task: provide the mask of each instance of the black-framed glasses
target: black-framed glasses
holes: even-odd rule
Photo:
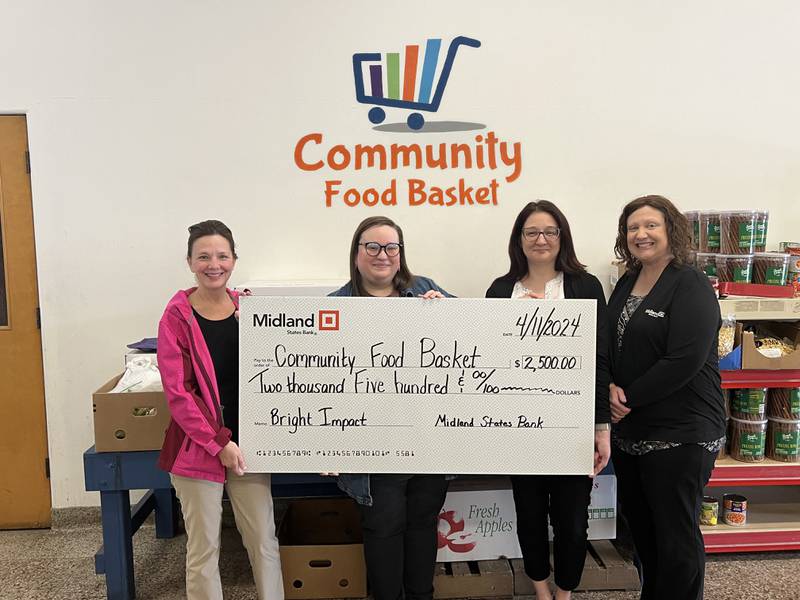
[[[554,240],[559,238],[560,234],[560,229],[557,227],[547,227],[546,229],[540,230],[533,228],[523,229],[523,236],[526,240],[535,242],[541,234],[548,240]]]
[[[398,243],[394,243],[380,244],[376,242],[360,242],[359,245],[364,247],[365,251],[369,256],[376,257],[380,254],[383,249],[387,257],[395,257],[399,255],[402,244]]]

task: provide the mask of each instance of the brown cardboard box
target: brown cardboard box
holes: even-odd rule
[[[159,450],[162,446],[166,429],[170,420],[170,416],[164,392],[147,392],[109,393],[123,375],[116,376],[99,388],[93,395],[94,428],[95,432],[95,448],[97,452]]]
[[[351,499],[305,499],[290,503],[279,527],[278,534],[286,599],[347,598],[362,598],[367,596],[366,570],[363,552],[363,540],[357,508]]]
[[[792,340],[796,349],[793,353],[777,358],[769,358],[760,353],[755,345],[753,332],[743,332],[741,336],[742,356],[742,369],[765,369],[769,370],[790,369],[800,369],[800,325],[793,322],[771,322],[764,325],[764,330],[778,338],[787,338]]]

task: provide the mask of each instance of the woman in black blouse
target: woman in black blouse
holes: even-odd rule
[[[622,512],[628,521],[642,566],[642,599],[702,599],[705,553],[698,521],[703,489],[710,476],[716,454],[724,442],[724,405],[718,368],[717,339],[721,310],[706,276],[687,264],[689,235],[688,222],[670,201],[660,196],[643,196],[626,205],[619,219],[615,254],[625,261],[628,271],[618,282],[609,301],[609,330],[615,333],[610,347],[611,367],[610,403],[614,430],[612,451]]]
[[[513,225],[508,247],[510,262],[509,272],[495,280],[486,292],[487,297],[558,300],[580,298],[597,300],[597,313],[594,474],[599,473],[607,464],[610,453],[610,416],[608,406],[608,376],[606,313],[606,303],[601,284],[577,259],[567,219],[557,206],[545,199],[525,205]],[[547,580],[550,573],[550,555],[548,537],[548,514],[554,533],[553,562],[556,600],[568,600],[580,581],[585,560],[590,497],[592,482],[588,476],[560,475],[525,475],[511,477],[517,517],[517,530],[526,573],[533,581],[537,600],[549,600],[553,597]]]

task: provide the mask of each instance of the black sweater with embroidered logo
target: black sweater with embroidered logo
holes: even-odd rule
[[[670,264],[663,272],[655,285],[632,315],[625,329],[620,350],[616,334],[619,317],[635,283],[638,272],[628,272],[618,282],[609,300],[608,311],[611,342],[609,350],[612,381],[623,389],[631,412],[614,427],[619,437],[634,440],[669,441],[686,443],[716,440],[725,434],[725,410],[718,367],[717,340],[721,322],[719,305],[706,275],[691,266]]]

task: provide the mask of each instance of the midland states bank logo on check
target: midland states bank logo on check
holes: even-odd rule
[[[449,120],[425,120],[421,112],[438,113],[459,48],[479,49],[481,41],[457,35],[444,50],[441,39],[435,38],[382,52],[360,52],[352,55],[356,104],[372,105],[365,116],[374,126],[362,134],[364,141],[352,141],[353,124],[343,109],[343,120],[329,124],[348,142],[343,144],[333,132],[315,131],[299,136],[294,148],[293,163],[301,172],[326,174],[322,191],[325,207],[396,206],[404,194],[408,206],[497,206],[504,186],[518,180],[522,171],[522,150],[520,141],[507,140],[484,123]],[[462,76],[471,80],[488,76],[478,72],[470,50],[460,62]],[[447,114],[456,114],[459,98],[467,108],[475,99],[454,97],[450,92]],[[387,116],[386,108],[405,120],[385,123]],[[343,58],[331,52],[332,60],[339,61]],[[363,182],[365,177],[370,179],[370,185]]]
[[[253,313],[253,327],[277,328],[286,330],[287,334],[295,334],[316,335],[318,331],[339,331],[339,310],[321,310],[307,315],[289,315],[283,311],[277,314],[267,313]]]

